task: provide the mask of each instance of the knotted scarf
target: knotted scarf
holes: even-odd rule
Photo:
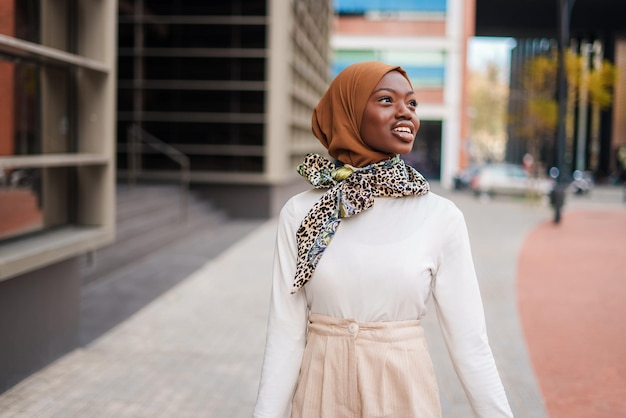
[[[296,234],[298,248],[296,272],[292,293],[296,293],[310,279],[323,253],[330,243],[340,223],[342,218],[353,216],[373,206],[375,197],[396,197],[426,194],[429,190],[429,184],[417,170],[405,164],[400,155],[359,168],[348,165],[337,167],[330,161],[317,154],[308,154],[296,170],[317,189],[329,188],[315,204],[304,218]]]

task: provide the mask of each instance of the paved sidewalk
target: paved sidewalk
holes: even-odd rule
[[[264,341],[265,315],[267,311],[275,224],[270,220],[244,239],[189,276],[186,280],[89,345],[73,352],[27,379],[0,397],[0,417],[246,417],[250,415],[255,397]]]
[[[534,366],[550,417],[585,418],[603,418],[626,417],[626,337],[624,322],[626,311],[625,261],[626,257],[626,210],[587,210],[574,211],[568,215],[561,226],[545,223],[534,229],[525,241],[521,252],[518,285],[520,315]]]
[[[269,220],[223,253],[196,271],[178,285],[90,344],[69,354],[0,395],[0,417],[180,417],[241,418],[250,417],[256,393],[263,352],[275,228],[275,220]],[[518,255],[525,238],[532,229],[552,216],[548,207],[510,200],[479,201],[466,194],[443,192],[458,204],[466,215],[485,305],[490,339],[516,417],[546,417],[545,407],[530,362],[517,313],[516,278]],[[441,387],[444,416],[452,418],[471,417],[467,403],[449,363],[432,314],[424,322]]]

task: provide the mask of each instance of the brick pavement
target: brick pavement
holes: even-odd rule
[[[69,354],[0,395],[0,417],[197,417],[226,418],[249,417],[254,403],[262,359],[274,238],[275,220],[270,220],[220,255],[196,271],[178,285],[90,344]],[[547,417],[530,362],[517,314],[516,287],[517,256],[525,237],[536,226],[550,217],[549,208],[508,200],[481,202],[463,194],[449,194],[466,215],[486,310],[490,339],[516,417]],[[442,392],[443,411],[446,417],[470,417],[467,402],[452,371],[437,330],[434,314],[424,320]]]
[[[626,257],[626,209],[619,210],[597,210],[583,209],[567,213],[560,226],[545,222],[533,230],[525,240],[520,256],[518,282],[520,314],[532,359],[549,414],[554,418],[610,418],[626,416],[626,363],[623,359],[626,348],[626,337],[624,322],[626,311],[625,261]]]
[[[0,417],[249,417],[255,397],[264,340],[275,224],[271,221],[264,224],[244,239],[192,274],[184,281],[113,329],[83,348],[76,350],[22,382],[0,396]]]

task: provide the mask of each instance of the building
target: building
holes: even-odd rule
[[[337,73],[351,63],[374,60],[400,65],[407,71],[417,95],[419,103],[418,112],[421,122],[413,152],[404,158],[430,179],[440,179],[445,186],[450,186],[455,173],[467,164],[468,118],[466,112],[466,56],[467,40],[474,32],[474,1],[450,0],[379,1],[373,0],[336,0],[332,45],[334,53],[333,72]]]
[[[267,216],[276,213],[285,198],[304,183],[293,169],[305,153],[322,150],[310,130],[310,114],[334,72],[355,61],[378,59],[406,67],[419,97],[422,126],[410,161],[431,178],[450,184],[453,173],[465,163],[467,134],[464,86],[466,39],[473,34],[475,1],[480,35],[522,36],[518,26],[538,18],[543,26],[555,25],[542,0],[507,0],[505,9],[499,0],[415,0],[408,1],[336,0],[334,10],[329,0],[237,0],[229,2],[184,2],[173,0],[118,0],[88,0],[27,1],[0,0],[0,259],[0,392],[75,347],[81,283],[78,259],[114,241],[115,178],[162,182],[177,180],[181,169],[160,152],[165,148],[189,159],[191,184],[237,216]],[[613,132],[600,160],[610,163],[615,147],[626,146],[626,86],[624,75],[626,53],[621,3],[610,0],[577,0],[578,18],[599,16],[607,36],[606,57],[613,57],[620,70],[613,110],[602,132]],[[598,27],[591,20],[582,28],[573,23],[580,37]],[[544,36],[543,31],[531,27],[532,36]],[[328,40],[333,29],[332,49]]]
[[[579,57],[577,86],[569,89],[571,116],[567,118],[568,123],[565,134],[564,165],[566,178],[570,177],[575,170],[591,172],[599,181],[605,181],[612,176],[620,176],[619,162],[617,155],[620,148],[626,149],[626,129],[624,113],[625,93],[625,82],[623,78],[626,40],[619,37],[613,38],[600,39],[578,38],[571,41],[568,50]],[[528,115],[528,103],[532,103],[532,93],[524,85],[524,78],[528,76],[528,66],[538,57],[555,57],[558,53],[557,41],[548,39],[535,38],[531,39],[517,39],[516,46],[512,49],[511,66],[511,93],[509,104],[508,140],[506,153],[508,162],[520,162],[525,153],[537,153],[533,156],[546,167],[542,167],[543,175],[556,161],[555,148],[556,126],[552,129],[544,129],[545,133],[535,128],[536,135],[528,135],[534,119]],[[617,70],[621,69],[622,73],[608,89],[613,97],[612,103],[603,108],[591,99],[591,92],[584,81],[601,73],[602,66],[607,62],[614,63]],[[556,60],[550,82],[553,89],[553,100],[556,105]]]
[[[81,285],[79,259],[114,240],[115,180],[169,182],[178,179],[182,170],[172,160],[189,161],[189,177],[196,192],[204,193],[235,216],[265,217],[276,214],[288,196],[305,185],[294,169],[305,154],[323,149],[310,130],[311,111],[325,90],[330,78],[330,37],[332,10],[330,1],[240,0],[229,2],[183,2],[175,0],[118,0],[84,0],[34,1],[0,0],[0,163],[0,342],[0,392],[76,347]]]
[[[116,41],[117,2],[113,0],[85,1],[34,1],[0,0],[0,164],[0,319],[0,392],[75,347],[80,298],[79,256],[114,240],[114,214]]]
[[[557,48],[558,24],[561,12],[559,5],[569,4],[570,9],[569,28],[570,40],[566,47],[583,57],[581,72],[588,73],[599,66],[602,60],[609,60],[616,68],[617,76],[612,90],[613,102],[608,108],[600,109],[589,100],[588,92],[581,91],[574,102],[571,121],[566,138],[563,159],[566,179],[575,170],[591,171],[599,181],[617,180],[620,176],[626,181],[626,20],[622,19],[626,12],[626,2],[610,0],[571,0],[559,2],[546,2],[542,0],[507,0],[505,9],[501,0],[476,0],[476,33],[480,36],[504,36],[516,38],[517,45],[512,51],[511,80],[511,99],[510,108],[513,114],[518,114],[525,93],[521,87],[524,68],[533,57],[554,53]],[[518,134],[518,130],[513,123],[509,130],[509,141],[506,160],[519,162],[528,148],[528,142]],[[548,167],[556,163],[556,135],[544,139],[540,146],[541,157]],[[624,161],[620,163],[620,154]]]
[[[139,1],[120,0],[119,39],[118,173],[121,178],[129,177],[145,181],[171,181],[180,178],[180,169],[164,154],[150,146],[150,138],[155,138],[175,148],[189,158],[191,186],[208,196],[235,216],[266,216],[276,214],[288,196],[292,195],[294,182],[300,184],[295,168],[306,152],[319,151],[321,147],[311,133],[310,120],[312,110],[329,83],[329,39],[332,10],[329,1],[247,0],[228,2],[192,2],[145,0]],[[130,128],[140,130],[140,139],[128,134]]]

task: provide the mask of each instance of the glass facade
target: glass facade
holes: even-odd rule
[[[363,14],[369,12],[438,12],[442,13],[446,11],[446,0],[334,0],[334,7],[336,12],[340,14]]]
[[[41,170],[30,169],[28,170],[5,170],[0,173],[0,241],[33,232],[43,229],[43,205],[41,191]]]
[[[0,3],[0,34],[9,36],[32,42],[39,42],[40,36],[40,2],[31,0],[2,0]]]
[[[59,65],[32,57],[16,56],[0,53],[0,117],[3,122],[0,131],[0,157],[24,157],[76,152],[76,87],[73,69],[69,66]],[[9,239],[75,222],[75,210],[71,206],[76,193],[74,171],[68,167],[42,168],[34,166],[0,166],[0,242]],[[5,0],[0,2],[0,7],[5,14],[0,22],[0,30],[2,34],[33,42],[40,42],[41,24],[39,18],[40,4],[34,1],[14,2]],[[56,190],[53,194],[50,188],[53,183]],[[72,43],[64,42],[65,47]]]
[[[450,25],[459,26],[462,13],[451,13],[450,8],[466,7],[463,2],[451,2],[447,0],[334,0],[335,25],[338,29],[334,36],[334,46],[331,75],[335,76],[346,67],[357,62],[378,61],[401,66],[406,72],[417,94],[420,104],[417,112],[421,120],[421,126],[413,150],[403,158],[429,178],[447,181],[454,166],[456,158],[450,156],[456,153],[455,146],[460,136],[445,128],[448,118],[456,112],[448,103],[448,90],[460,91],[450,81],[450,75],[456,71],[460,48],[451,46],[457,41],[451,38]]]
[[[0,134],[0,279],[87,250],[79,242],[70,240],[18,254],[14,253],[24,240],[42,240],[54,233],[66,233],[69,237],[77,229],[89,230],[89,244],[92,248],[112,238],[112,205],[113,123],[114,71],[110,29],[105,26],[113,22],[111,12],[118,4],[105,0],[90,1],[59,0],[52,2],[41,0],[0,0]]]
[[[425,52],[387,49],[383,50],[366,49],[344,50],[334,50],[333,71],[333,77],[346,67],[353,63],[365,61],[377,61],[393,63],[402,66],[409,76],[414,87],[417,88],[442,88],[444,83],[445,73],[445,53],[442,51],[433,52],[423,51]]]
[[[267,13],[265,1],[209,2],[182,2],[145,0],[143,8],[120,8],[119,24],[118,99],[118,169],[123,172],[129,167],[129,142],[127,131],[132,126],[139,126],[146,132],[176,148],[189,157],[192,172],[236,172],[263,173],[264,160],[259,148],[264,145],[266,78]],[[139,163],[142,171],[176,171],[167,157],[143,146]]]
[[[0,155],[26,155],[63,152],[67,153],[76,151],[74,138],[75,134],[72,129],[75,124],[75,110],[71,104],[74,98],[72,92],[75,88],[71,72],[66,68],[44,65],[39,63],[18,61],[14,62],[0,58],[0,80],[2,80],[3,100],[3,107],[0,112],[4,114],[2,120],[8,122],[0,132]],[[55,106],[51,108],[42,104],[54,95]]]
[[[442,121],[430,120],[422,120],[420,126],[412,151],[408,154],[403,156],[403,159],[410,165],[416,168],[427,178],[431,180],[439,180],[441,175],[442,130],[443,125]]]

